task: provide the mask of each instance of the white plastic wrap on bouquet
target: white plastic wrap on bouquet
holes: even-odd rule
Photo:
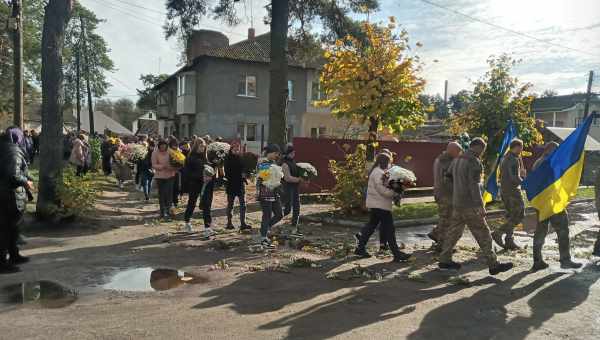
[[[414,173],[411,171],[407,169],[403,168],[399,166],[392,166],[387,172],[390,181],[406,183],[414,183],[418,180],[417,179]]]
[[[279,187],[284,176],[282,169],[280,166],[274,164],[265,164],[259,164],[259,177],[262,181],[262,184],[270,190],[272,190]]]
[[[301,169],[302,175],[301,173],[301,177],[312,178],[314,178],[318,176],[318,172],[316,168],[311,164],[310,163],[306,163],[300,162],[302,163],[297,163],[296,166]]]

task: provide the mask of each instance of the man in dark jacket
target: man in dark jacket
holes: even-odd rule
[[[111,175],[112,171],[112,157],[115,151],[115,148],[113,144],[112,145],[110,139],[107,135],[105,139],[102,143],[101,146],[102,168],[105,175],[107,176]]]
[[[0,142],[0,220],[2,223],[0,226],[0,273],[10,273],[19,271],[17,265],[28,262],[28,258],[21,256],[17,246],[17,242],[19,235],[18,227],[22,219],[28,198],[27,191],[33,189],[33,185],[28,175],[27,157],[24,152],[18,145],[24,138],[22,131],[19,128],[13,127],[6,130],[5,136]]]
[[[294,235],[299,236],[303,236],[299,228],[300,204],[299,187],[303,180],[300,176],[299,170],[294,158],[295,158],[295,151],[292,145],[290,144],[286,146],[283,160],[282,169],[284,176],[283,181],[284,179],[284,217],[292,213],[291,223],[294,228]]]
[[[245,193],[246,177],[247,171],[244,167],[240,154],[241,149],[239,144],[234,142],[231,146],[230,152],[225,159],[224,164],[225,177],[226,181],[227,205],[227,215],[228,221],[226,229],[235,229],[232,221],[235,198],[237,197],[240,205],[240,230],[242,231],[251,229],[251,226],[247,225],[245,219],[246,210]]]

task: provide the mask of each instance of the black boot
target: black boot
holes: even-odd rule
[[[514,238],[511,234],[511,236],[507,235],[505,238],[505,242],[504,249],[509,250],[519,250],[522,248],[515,243]]]
[[[29,262],[30,259],[27,257],[22,256],[18,254],[15,256],[10,256],[8,263],[12,265],[16,265],[23,264]]]
[[[534,272],[540,271],[541,270],[547,269],[549,266],[545,261],[541,260],[536,260],[538,261],[534,261],[531,271]]]
[[[574,262],[570,259],[560,260],[561,268],[564,269],[578,269],[582,267],[582,263]]]
[[[412,255],[412,254],[405,253],[401,251],[398,252],[398,253],[394,255],[394,258],[392,262],[396,262],[397,263],[401,262],[405,262],[409,260]]]
[[[513,263],[509,262],[505,263],[497,263],[494,265],[489,267],[489,271],[490,275],[496,275],[502,272],[505,272],[513,268]]]
[[[5,251],[0,251],[0,274],[7,274],[19,272],[20,270],[18,267],[10,263],[7,259],[7,252]]]
[[[595,243],[594,246],[593,250],[592,255],[599,257],[600,257],[600,236]]]

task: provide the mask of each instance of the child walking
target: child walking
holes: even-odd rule
[[[262,213],[262,218],[260,231],[261,239],[261,245],[266,248],[273,248],[274,246],[268,237],[268,233],[273,225],[279,222],[283,217],[281,202],[278,188],[274,189],[270,189],[264,185],[262,179],[259,177],[257,181],[258,201],[260,202]],[[281,152],[279,147],[275,144],[269,144],[264,150],[264,152],[266,159],[260,162],[259,167],[266,165],[275,164],[279,158]]]

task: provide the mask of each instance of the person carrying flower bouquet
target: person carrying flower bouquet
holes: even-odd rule
[[[149,140],[147,144],[147,152],[146,156],[142,159],[138,161],[137,166],[137,170],[139,174],[140,178],[140,185],[144,194],[146,202],[150,200],[149,199],[152,187],[152,182],[154,175],[154,171],[152,168],[152,154],[155,148],[155,144],[153,140]]]
[[[193,142],[190,151],[185,161],[184,170],[187,189],[189,195],[184,217],[186,232],[192,232],[193,230],[191,220],[196,204],[201,193],[203,185],[205,181],[204,174],[204,169],[207,164],[206,155],[206,144],[203,139],[199,138]]]
[[[160,213],[160,218],[172,217],[171,212],[173,193],[174,180],[177,170],[172,164],[167,141],[161,139],[158,143],[158,149],[153,152],[151,157],[152,167],[154,170],[154,178],[158,186]]]
[[[300,211],[300,204],[299,187],[303,180],[300,176],[300,172],[295,160],[295,151],[292,145],[288,144],[285,150],[283,160],[282,169],[284,176],[284,184],[283,188],[284,192],[284,217],[292,213],[291,223],[294,228],[294,235],[299,236],[303,236],[298,226]]]
[[[390,154],[386,152],[382,152],[377,155],[374,167],[369,176],[367,194],[366,205],[369,210],[369,221],[362,229],[358,235],[359,241],[354,253],[360,257],[367,258],[371,256],[366,250],[366,244],[376,228],[379,226],[387,244],[394,256],[393,262],[400,262],[408,260],[412,256],[399,250],[396,239],[392,213],[393,202],[396,192],[388,187],[385,182],[385,172],[389,169],[392,162],[392,158]]]
[[[181,188],[181,169],[184,167],[182,163],[181,166],[176,169],[174,180],[173,189],[173,193],[172,202],[173,208],[178,206]],[[169,149],[173,152],[180,153],[185,156],[179,147],[179,141],[174,137],[169,138]]]
[[[280,199],[279,188],[272,185],[268,185],[268,178],[264,178],[259,174],[257,181],[258,201],[260,202],[262,213],[262,218],[260,231],[261,239],[261,245],[266,248],[273,248],[274,246],[268,236],[270,229],[283,218],[282,208]],[[270,144],[265,147],[264,152],[266,159],[262,160],[258,166],[259,172],[263,169],[271,169],[269,170],[262,170],[268,173],[274,171],[274,167],[280,168],[276,164],[281,152],[279,147],[275,144]],[[280,184],[281,179],[279,179]]]
[[[235,228],[232,222],[232,213],[236,196],[238,198],[240,207],[240,231],[248,230],[252,228],[248,224],[247,226],[245,218],[246,210],[245,193],[246,179],[248,169],[245,169],[244,164],[240,155],[241,148],[239,143],[235,142],[231,144],[230,150],[224,161],[224,178],[226,179],[227,207],[227,215],[228,221],[226,229],[235,229]]]

